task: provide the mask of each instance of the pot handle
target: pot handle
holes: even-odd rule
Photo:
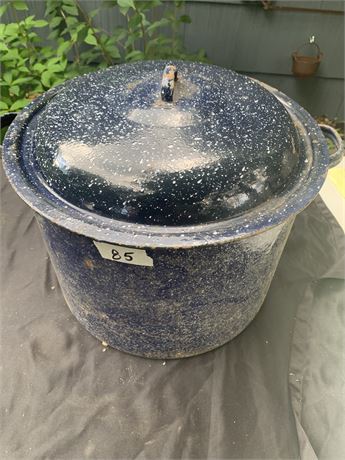
[[[330,139],[335,145],[337,149],[333,152],[329,152],[329,158],[330,162],[329,165],[329,169],[335,166],[342,160],[344,153],[345,149],[345,145],[341,137],[337,131],[332,127],[328,125],[323,124],[319,124],[319,128],[320,127],[325,138]]]
[[[0,116],[1,126],[1,128],[8,128],[17,115],[19,113],[17,112],[9,112]],[[0,145],[0,159],[2,159],[2,145]]]
[[[161,95],[162,101],[168,102],[172,102],[173,100],[174,84],[177,80],[177,70],[175,66],[171,64],[169,64],[164,68],[161,86]]]

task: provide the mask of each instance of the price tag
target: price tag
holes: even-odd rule
[[[95,241],[94,239],[94,243],[100,254],[103,258],[117,262],[145,266],[153,266],[153,259],[147,255],[146,250],[129,247],[121,246],[113,244],[103,242]]]

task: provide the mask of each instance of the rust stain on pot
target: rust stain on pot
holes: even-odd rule
[[[84,258],[84,266],[89,269],[93,270],[95,267],[95,266],[94,262],[90,259],[86,258],[85,260]]]

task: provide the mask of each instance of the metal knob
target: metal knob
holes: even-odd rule
[[[161,86],[161,97],[163,101],[168,102],[172,102],[173,100],[174,85],[177,80],[177,70],[175,66],[171,64],[170,64],[165,67],[163,74]]]

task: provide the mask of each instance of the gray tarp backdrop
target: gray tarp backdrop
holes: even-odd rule
[[[66,306],[32,212],[15,194],[2,176],[1,289],[1,380],[0,459],[176,459],[280,458],[325,459],[345,459],[345,377],[344,234],[319,198],[297,217],[263,308],[248,328],[234,340],[221,348],[198,357],[170,361],[150,360],[131,356],[112,349],[106,349],[79,325]]]

